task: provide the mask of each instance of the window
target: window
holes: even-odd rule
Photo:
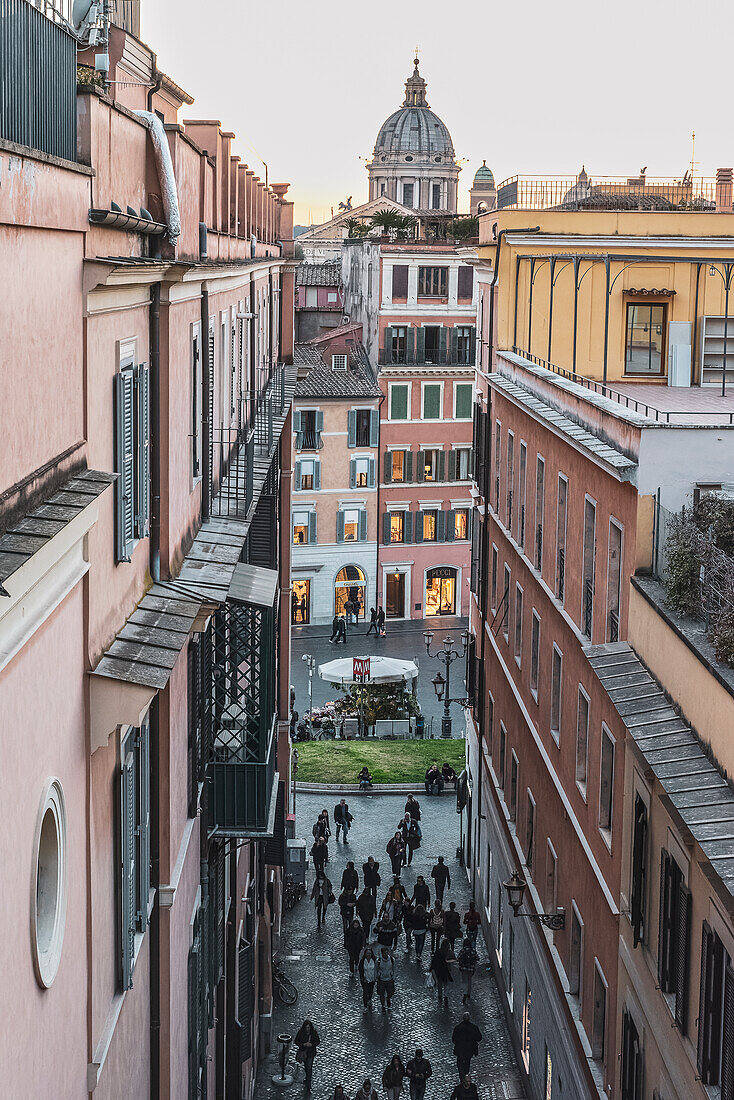
[[[569,980],[569,991],[571,995],[580,998],[582,987],[582,963],[583,927],[580,917],[574,905],[572,905],[569,968],[568,976]]]
[[[538,694],[539,672],[539,652],[540,630],[540,620],[535,610],[532,611],[531,644],[530,686],[530,688],[537,702]]]
[[[419,521],[422,525],[422,535],[423,541],[437,541],[437,536],[438,514],[437,510],[423,510],[419,515]]]
[[[313,459],[303,459],[296,462],[296,487],[299,491],[320,489],[320,462]]]
[[[551,733],[558,744],[560,739],[562,693],[562,655],[555,643],[553,646],[551,692],[550,723]]]
[[[338,300],[337,293],[329,291],[327,294],[327,304],[332,305],[336,304]]]
[[[644,938],[646,911],[647,866],[647,846],[648,818],[647,807],[640,795],[636,792],[634,806],[631,871],[630,906],[630,918],[633,934],[633,946],[636,947]],[[661,896],[661,913],[663,899]],[[684,950],[687,954],[687,943]]]
[[[474,359],[475,335],[475,331],[473,326],[455,326],[453,336],[455,343],[455,352],[454,361],[460,365],[473,365]]]
[[[410,208],[413,208],[413,200],[414,186],[411,182],[410,184],[404,183],[403,186],[403,205]]]
[[[418,272],[418,297],[447,297],[448,277],[448,267],[434,267],[420,266]]]
[[[405,383],[390,383],[390,420],[408,420],[408,410],[409,384]]]
[[[622,1016],[621,1082],[621,1100],[643,1100],[644,1095],[642,1082],[643,1070],[643,1053],[638,1030],[629,1011],[625,1006]],[[653,1092],[654,1098],[658,1094]]]
[[[502,602],[503,607],[502,628],[504,639],[509,645],[509,611],[511,580],[511,570],[509,565],[505,564],[504,569],[504,586]]]
[[[200,478],[202,466],[202,424],[203,402],[201,350],[201,338],[200,329],[197,325],[192,331],[191,360],[191,378],[192,382],[191,401],[191,473],[193,481]]]
[[[386,465],[389,475],[385,480],[395,482],[402,482],[409,479],[406,476],[406,452],[403,450],[396,450],[387,453],[386,460]]]
[[[371,440],[373,415],[376,410],[366,409],[355,410],[355,439],[357,447],[367,447],[372,445]]]
[[[454,521],[453,536],[453,540],[467,540],[469,536],[469,508],[460,508],[453,511],[453,523]]]
[[[390,543],[401,543],[405,541],[404,537],[405,531],[405,513],[401,511],[387,513],[389,516],[389,539]]]
[[[535,818],[535,802],[529,788],[527,794],[526,817],[525,846],[526,864],[532,876],[534,872],[534,840]]]
[[[422,418],[425,420],[441,419],[441,409],[442,387],[440,383],[425,383],[422,390],[423,404]]]
[[[510,1005],[512,1005],[514,992],[514,924],[510,922],[508,933],[507,970],[507,992]]]
[[[567,504],[568,484],[567,480],[563,475],[559,475],[558,482],[557,510],[556,549],[556,580],[555,593],[560,602],[563,603],[565,591],[565,557],[567,522]]]
[[[487,711],[486,734],[487,750],[491,758],[493,751],[493,728],[494,706],[494,701],[491,693],[487,693]]]
[[[390,361],[394,364],[403,364],[407,362],[407,328],[404,326],[392,326],[391,332],[392,332],[390,352],[391,356]]]
[[[450,477],[449,480],[467,481],[471,479],[471,468],[472,452],[470,448],[457,448],[452,452],[455,456],[454,463],[454,478]]]
[[[309,286],[305,288],[305,304],[306,308],[316,308],[318,305],[318,288]]]
[[[419,452],[419,481],[430,481],[443,480],[443,451],[436,449],[432,449]]]
[[[498,569],[498,552],[497,547],[493,545],[492,550],[491,585],[491,610],[494,612],[497,606],[497,591]]]
[[[407,299],[408,293],[408,265],[394,265],[392,269],[392,299]]]
[[[517,800],[518,778],[518,772],[519,768],[518,759],[513,750],[511,756],[510,792],[509,795],[509,813],[511,821],[515,821],[517,816]]]
[[[150,499],[150,440],[149,373],[145,365],[134,365],[132,358],[124,361],[114,378],[115,456],[115,471],[119,476],[115,484],[115,562],[129,562],[137,540],[147,536],[149,529]]]
[[[629,374],[644,375],[661,375],[664,367],[663,350],[665,345],[667,308],[666,304],[642,303],[627,303],[627,312],[625,362],[625,372]]]
[[[293,544],[300,545],[308,544],[315,541],[316,513],[311,511],[296,511],[293,515]]]
[[[611,843],[613,803],[614,767],[614,752],[615,748],[614,741],[606,726],[602,725],[602,735],[600,781],[599,814],[599,827],[603,834],[609,834],[607,841]]]
[[[623,532],[622,527],[613,520],[610,519],[609,536],[607,580],[607,610],[606,641],[615,642],[619,640],[621,592],[621,575]]]
[[[332,371],[346,371],[348,364],[348,358],[346,354],[332,354]]]
[[[527,447],[525,443],[521,441],[520,448],[519,473],[518,496],[518,542],[520,547],[524,548],[525,541],[526,501],[526,477],[527,455]]]
[[[536,462],[535,514],[535,544],[534,548],[535,566],[538,571],[542,572],[543,533],[544,511],[544,491],[545,469],[544,459],[538,455]]]
[[[432,194],[431,205],[432,209],[441,209],[441,187],[440,183],[434,183],[432,186]]]
[[[547,840],[546,853],[546,863],[545,904],[546,911],[550,913],[554,913],[557,907],[557,857],[550,840]]]
[[[498,768],[497,775],[500,788],[504,790],[505,780],[505,767],[506,745],[506,730],[504,724],[501,721],[500,723],[498,761]]]
[[[121,917],[121,977],[123,990],[131,989],[135,955],[135,934],[146,930],[148,922],[148,905],[150,889],[150,809],[149,726],[147,718],[139,728],[130,727],[121,744],[121,788],[120,813],[122,872],[120,913]]]
[[[697,1069],[704,1085],[722,1085],[721,1096],[730,1096],[734,1073],[734,1030],[731,1026],[731,1016],[734,1011],[734,968],[721,940],[704,920],[702,931],[701,968],[697,1054]]]
[[[503,886],[500,880],[497,884],[497,954],[500,967],[502,964],[504,933],[503,891]]]
[[[375,459],[371,457],[359,457],[350,459],[350,488],[375,488]]]
[[[353,509],[346,509],[337,513],[337,541],[357,541],[363,538],[361,528],[365,524],[366,518],[366,514],[362,509],[355,508]]]
[[[35,881],[34,903],[31,910],[31,939],[34,967],[37,980],[43,988],[49,988],[53,983],[60,965],[65,925],[68,879],[66,831],[66,810],[63,790],[58,780],[54,779],[46,782],[40,808],[34,845]]]
[[[585,799],[586,795],[587,775],[589,715],[589,698],[583,688],[579,685],[578,692],[575,772],[576,781]]]
[[[506,523],[509,534],[512,534],[513,502],[514,476],[514,433],[508,430],[508,439],[506,465]]]
[[[686,1027],[686,1009],[691,907],[691,894],[685,883],[684,874],[673,856],[663,848],[661,852],[661,891],[659,912],[658,973],[661,991],[674,997],[674,1009],[676,1022],[685,1034]]]
[[[592,1028],[592,1057],[604,1063],[606,1052],[605,1034],[606,1030],[606,983],[598,963],[595,960],[594,983],[594,994]]]
[[[474,282],[473,273],[473,267],[466,265],[461,265],[458,270],[458,299],[471,300],[473,297],[473,286]]]
[[[585,500],[584,519],[583,567],[582,602],[582,619],[583,633],[590,639],[592,638],[593,626],[594,583],[595,573],[595,543],[596,509],[595,505],[587,496]]]
[[[529,1065],[530,1053],[530,1020],[532,995],[530,986],[526,976],[525,983],[525,997],[523,1005],[521,1041],[522,1052],[526,1067],[526,1069]]]
[[[455,419],[468,420],[472,420],[473,408],[473,387],[471,383],[454,383],[454,399],[455,403],[454,414]]]
[[[318,450],[321,446],[321,433],[323,429],[323,414],[322,410],[305,409],[294,412],[294,430],[296,434],[296,450]]]
[[[515,603],[514,657],[519,667],[521,666],[522,654],[523,609],[523,590],[516,582]]]
[[[501,423],[498,419],[495,425],[495,510],[495,514],[499,517],[500,507],[500,480],[501,458],[501,432],[502,428]]]
[[[545,1083],[544,1100],[552,1100],[553,1063],[551,1055],[546,1045],[545,1050]]]
[[[445,340],[445,329],[438,325],[423,325],[419,331],[419,336],[422,343],[423,357],[423,361],[427,364],[437,364],[445,359],[445,354],[442,354],[442,340]]]

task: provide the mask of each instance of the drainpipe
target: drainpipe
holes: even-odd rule
[[[159,696],[155,695],[150,708],[149,717],[150,785],[150,829],[151,887],[154,892],[154,902],[150,923],[150,1028],[151,1052],[150,1100],[160,1100],[160,1012],[161,990],[160,933],[160,865],[159,820],[160,777],[159,766]]]
[[[160,443],[161,439],[160,410],[160,317],[161,283],[157,282],[152,286],[149,315],[150,377],[150,447],[152,502],[150,542],[150,572],[155,583],[161,579],[160,547],[160,535],[161,519],[160,515],[161,493]]]
[[[202,523],[210,519],[212,471],[211,467],[212,451],[210,446],[211,432],[211,380],[209,374],[210,369],[209,296],[208,290],[202,285],[201,305],[202,387],[203,395],[202,424]]]

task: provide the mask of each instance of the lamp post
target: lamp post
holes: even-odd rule
[[[441,737],[448,739],[452,737],[452,720],[450,710],[451,702],[464,702],[464,697],[451,698],[450,691],[450,666],[455,660],[465,658],[469,641],[469,634],[466,629],[461,635],[462,651],[454,650],[454,641],[449,634],[445,637],[442,650],[431,653],[431,645],[434,635],[433,631],[427,630],[422,633],[425,641],[427,655],[442,662],[445,667],[445,678],[440,671],[432,681],[437,699],[444,702],[444,713],[442,717],[441,732]]]
[[[307,663],[308,667],[309,689],[309,703],[308,728],[310,739],[313,737],[312,713],[313,676],[315,665],[315,658],[309,654],[304,654],[301,659]]]
[[[509,903],[515,917],[523,917],[537,922],[554,931],[563,930],[565,926],[565,910],[559,906],[552,914],[540,913],[520,913],[519,911],[523,903],[524,894],[528,884],[517,871],[513,870],[511,878],[503,884],[508,896]]]

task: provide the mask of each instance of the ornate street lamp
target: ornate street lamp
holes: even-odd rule
[[[503,886],[507,893],[509,903],[515,917],[522,917],[536,921],[554,931],[562,930],[565,926],[565,910],[559,907],[553,914],[537,913],[520,913],[519,911],[522,905],[528,882],[514,869],[509,880],[504,882]]]
[[[467,630],[463,631],[461,638],[462,651],[454,651],[454,639],[447,635],[444,640],[443,649],[431,654],[431,646],[434,636],[434,632],[428,629],[422,633],[425,641],[427,655],[431,658],[435,658],[444,663],[445,669],[445,677],[439,672],[432,681],[438,700],[444,702],[444,712],[442,718],[441,737],[448,739],[452,737],[452,720],[450,710],[451,703],[456,702],[467,706],[467,700],[463,697],[450,698],[450,665],[455,661],[465,658],[469,642],[469,634]]]

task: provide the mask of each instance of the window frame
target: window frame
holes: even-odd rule
[[[602,721],[601,730],[599,776],[598,828],[602,838],[611,852],[612,845],[614,816],[614,785],[616,769],[616,741],[608,726]],[[605,749],[606,744],[611,746],[611,773],[608,780],[609,788],[607,804],[603,805]],[[602,823],[608,820],[608,824]]]
[[[592,642],[593,635],[595,600],[597,509],[597,501],[588,494],[585,494],[584,502],[582,542],[582,572],[580,625],[582,634]],[[589,518],[590,514],[592,518],[591,527],[591,547],[589,543]],[[590,585],[590,609],[588,608],[587,585]]]
[[[398,545],[405,544],[405,509],[392,509],[388,508],[387,511],[390,518],[390,540],[389,545],[397,544]],[[398,519],[399,517],[400,538],[393,538],[393,520]]]
[[[540,649],[540,634],[541,620],[535,608],[532,608],[531,629],[531,654],[529,674],[529,684],[531,693],[536,703],[538,703],[539,693]]]
[[[453,385],[453,419],[461,422],[473,420],[474,396],[474,387],[472,382],[455,381]],[[470,393],[469,412],[467,416],[460,417],[457,412],[458,406],[458,391],[468,388]]]
[[[418,286],[417,297],[422,298],[432,297],[437,298],[444,298],[448,296],[448,277],[449,267],[440,265],[418,265]],[[431,287],[426,287],[429,282]]]
[[[388,421],[402,423],[411,421],[411,408],[412,386],[411,382],[395,381],[388,382]],[[406,397],[406,413],[405,417],[398,417],[394,416],[393,403],[393,394],[399,390],[404,390]]]
[[[624,376],[635,378],[663,378],[667,372],[667,351],[669,323],[668,318],[668,301],[642,300],[627,300],[625,307],[624,362]],[[653,328],[652,309],[660,309],[662,313],[660,351],[660,365],[659,370],[629,370],[630,324],[630,310],[650,309],[649,329],[651,334]],[[651,349],[652,345],[648,341],[648,361],[652,360]]]
[[[516,580],[515,585],[514,627],[513,634],[513,655],[518,668],[522,667],[523,622],[524,612],[524,594],[522,586]]]
[[[577,698],[577,718],[575,752],[575,780],[576,786],[584,801],[587,802],[588,784],[588,760],[591,707],[591,700],[583,685],[579,683]],[[585,702],[586,722],[583,745],[584,749],[583,756],[583,779],[580,778],[580,755],[579,751],[580,743],[580,725],[582,698]]]
[[[536,570],[542,577],[544,537],[545,483],[545,459],[540,453],[536,453],[535,509],[535,540],[533,552],[533,558]],[[542,477],[539,476],[542,469]],[[541,488],[539,493],[539,483]]]
[[[563,689],[563,653],[554,641],[552,650],[551,686],[550,709],[550,729],[551,735],[557,746],[560,746],[560,739],[562,723]],[[556,658],[558,658],[558,675],[557,680],[558,684],[557,703],[555,690],[556,678]],[[557,716],[557,724],[554,726],[554,716]]]
[[[554,592],[556,598],[562,606],[565,606],[566,584],[565,554],[567,543],[569,478],[559,471],[557,482],[556,547],[556,563]],[[561,511],[561,484],[564,484],[563,513]],[[563,552],[563,568],[561,568],[561,559],[559,555]],[[561,525],[562,514],[564,523]]]
[[[437,422],[443,420],[444,398],[444,381],[421,381],[421,420]],[[434,417],[432,416],[426,416],[426,390],[434,388],[438,390],[438,415]]]
[[[607,585],[605,631],[605,641],[618,641],[621,628],[622,580],[622,571],[624,556],[624,525],[610,515],[609,522],[607,557]],[[619,533],[619,560],[617,569],[615,570],[617,578],[616,591],[616,613],[612,606],[612,599],[611,580],[613,575],[612,564],[612,533],[613,529]],[[613,613],[617,616],[616,629],[616,637],[613,628],[612,617]]]

